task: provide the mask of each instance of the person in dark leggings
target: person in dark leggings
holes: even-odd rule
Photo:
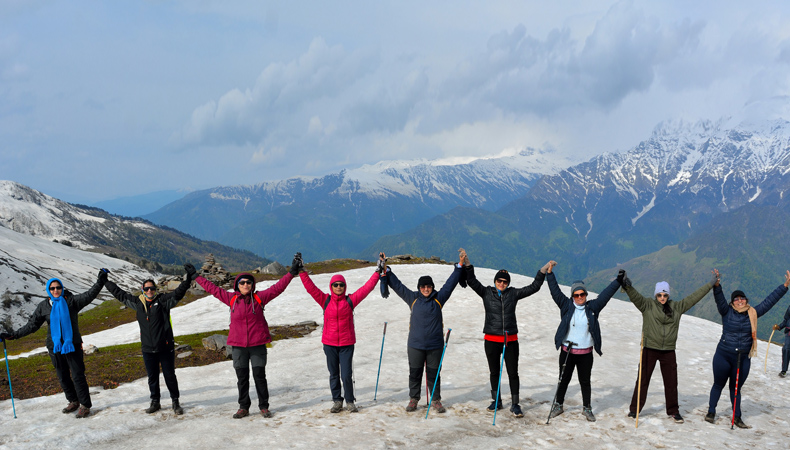
[[[189,288],[193,278],[197,276],[193,266],[185,265],[187,272],[186,277],[173,292],[161,294],[157,293],[156,283],[150,279],[144,281],[139,296],[135,296],[123,290],[110,280],[105,283],[105,288],[118,300],[135,312],[140,331],[141,350],[147,374],[151,402],[145,412],[151,414],[161,409],[161,396],[159,379],[160,367],[171,398],[173,411],[177,415],[183,414],[183,409],[180,404],[180,395],[175,370],[175,350],[173,330],[171,325],[170,312],[184,296]]]
[[[418,281],[418,291],[409,290],[388,267],[384,267],[380,276],[381,283],[387,283],[411,309],[407,345],[407,352],[409,367],[409,402],[405,409],[408,413],[416,410],[419,402],[423,372],[425,372],[429,390],[436,386],[434,392],[426,392],[427,397],[432,397],[431,407],[438,413],[447,412],[441,402],[441,380],[438,371],[444,345],[443,338],[444,332],[442,310],[459,281],[462,271],[462,265],[458,263],[442,288],[437,291],[431,276],[421,276]],[[465,253],[461,252],[459,260],[463,261]],[[381,254],[381,262],[386,257]]]
[[[714,383],[710,391],[709,410],[704,420],[714,424],[716,407],[725,384],[729,384],[731,403],[734,403],[734,425],[740,428],[752,428],[743,422],[741,415],[741,389],[749,375],[751,358],[757,353],[757,319],[769,311],[786,293],[790,284],[790,271],[786,271],[784,284],[779,286],[760,303],[752,307],[743,291],[737,290],[732,292],[730,303],[726,301],[719,281],[713,287],[714,297],[718,310],[722,317],[722,335],[713,358],[713,367]],[[736,379],[738,392],[735,396]],[[738,374],[738,364],[740,360],[740,370]]]
[[[591,373],[593,365],[593,349],[601,356],[601,335],[599,321],[599,315],[620,286],[618,280],[613,280],[600,294],[595,300],[587,301],[588,292],[583,281],[574,281],[571,286],[572,299],[565,296],[560,289],[552,269],[557,263],[551,260],[546,279],[553,299],[560,309],[561,320],[555,335],[555,344],[557,349],[562,348],[559,355],[559,369],[562,376],[557,390],[556,401],[550,413],[551,418],[558,416],[564,412],[563,405],[567,388],[576,368],[583,399],[583,414],[587,420],[592,422],[596,420],[591,407]],[[563,370],[563,364],[567,364]]]
[[[790,307],[786,310],[782,323],[774,325],[773,330],[782,330],[784,337],[784,341],[782,349],[782,364],[779,376],[783,378],[786,377],[790,360]]]
[[[49,298],[40,302],[27,324],[15,331],[0,333],[0,340],[21,338],[35,332],[46,322],[48,323],[46,343],[49,355],[68,403],[62,412],[67,413],[77,411],[76,418],[89,417],[92,404],[86,377],[81,335],[78,324],[78,313],[97,297],[107,279],[107,269],[101,269],[95,284],[85,293],[74,295],[66,289],[60,279],[54,278],[47,281],[46,288]]]
[[[549,266],[549,262],[539,270],[531,284],[522,288],[510,287],[510,273],[506,270],[499,270],[494,277],[495,286],[485,287],[476,279],[473,266],[469,264],[469,260],[467,256],[462,262],[465,268],[465,274],[467,285],[481,297],[485,309],[484,328],[484,348],[490,372],[491,395],[492,401],[487,410],[491,412],[502,408],[501,397],[497,397],[501,368],[500,360],[504,351],[504,360],[507,370],[512,402],[510,410],[515,417],[524,417],[519,404],[519,392],[520,382],[518,372],[519,348],[517,322],[515,312],[518,301],[538,292],[544,281]]]

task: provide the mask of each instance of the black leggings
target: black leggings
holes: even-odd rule
[[[514,397],[519,397],[519,379],[518,370],[519,348],[518,341],[512,341],[507,343],[505,350],[504,359],[509,381],[511,395]],[[486,340],[484,346],[490,373],[490,380],[492,392],[492,398],[496,393],[500,377],[500,361],[502,354],[504,343],[494,342]]]
[[[559,371],[562,371],[562,366],[567,357],[567,363],[558,387],[557,394],[557,404],[563,404],[568,386],[570,382],[575,368],[577,369],[578,378],[581,389],[584,407],[591,407],[591,373],[593,365],[593,356],[592,352],[584,354],[570,354],[562,347],[559,356]]]

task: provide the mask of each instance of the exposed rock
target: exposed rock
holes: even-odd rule
[[[214,351],[221,351],[227,347],[227,336],[223,335],[215,334],[202,339],[202,341],[204,348]]]
[[[192,347],[190,345],[186,344],[184,344],[176,346],[174,350],[177,352],[183,351],[187,351],[192,350]]]
[[[261,273],[274,275],[279,276],[286,275],[287,271],[286,267],[275,261],[266,266],[262,270],[261,268]]]
[[[123,310],[127,309],[126,305],[121,305],[119,309],[122,310]]]
[[[99,352],[99,348],[94,345],[90,344],[84,344],[83,346],[83,350],[84,354],[88,354],[87,355]]]
[[[185,358],[193,354],[192,353],[191,351],[187,351],[189,352],[180,353],[176,356],[179,358]]]

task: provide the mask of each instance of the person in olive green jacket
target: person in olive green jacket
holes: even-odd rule
[[[617,278],[630,300],[642,312],[643,322],[642,332],[643,338],[641,390],[639,386],[639,377],[636,381],[628,416],[635,418],[637,413],[637,395],[639,391],[639,412],[644,406],[651,376],[657,362],[659,363],[664,385],[667,415],[677,423],[684,423],[679,411],[677,384],[677,364],[675,350],[681,316],[696,304],[710,291],[717,280],[717,272],[714,271],[713,279],[680,301],[670,300],[670,285],[664,281],[657,283],[652,298],[643,296],[633,288],[624,270],[620,270]]]

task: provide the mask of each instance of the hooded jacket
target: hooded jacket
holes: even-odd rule
[[[78,325],[78,316],[79,312],[93,301],[98,295],[104,285],[104,281],[97,281],[89,290],[81,294],[74,295],[66,289],[61,281],[61,284],[64,288],[62,295],[68,306],[72,329],[72,339],[75,349],[80,349],[82,342],[81,336]],[[39,303],[33,314],[25,325],[11,333],[16,340],[35,332],[46,322],[48,325],[47,329],[46,346],[50,353],[53,351],[54,345],[51,335],[51,331],[49,326],[52,307],[52,301],[48,298]]]
[[[354,293],[346,294],[348,287],[344,277],[339,274],[333,275],[329,284],[331,295],[320,290],[312,281],[306,272],[301,272],[300,277],[306,290],[323,309],[329,297],[329,303],[324,311],[324,321],[322,333],[322,343],[331,346],[348,346],[356,343],[352,305],[347,301],[350,300],[354,308],[366,298],[375,287],[379,277],[378,273],[374,272],[368,281]],[[342,282],[346,284],[346,291],[341,295],[336,295],[331,288],[331,283]]]
[[[602,291],[596,299],[589,300],[585,303],[584,307],[588,322],[588,329],[593,339],[593,348],[600,355],[602,355],[601,347],[602,345],[600,326],[598,320],[599,314],[608,303],[619,287],[619,282],[615,279]],[[555,345],[558,350],[568,334],[570,327],[570,323],[576,309],[574,301],[563,294],[556,280],[554,273],[548,273],[546,279],[553,299],[555,303],[560,309],[561,322],[555,335]]]
[[[387,273],[381,276],[381,282],[388,284],[411,309],[409,332],[407,343],[408,347],[420,350],[433,350],[444,347],[443,336],[443,321],[442,308],[449,299],[458,282],[463,269],[456,265],[451,275],[439,291],[434,289],[428,297],[423,296],[420,291],[412,291],[405,287],[388,266]]]
[[[713,287],[714,298],[719,312],[722,317],[722,334],[717,349],[734,353],[743,352],[747,358],[752,347],[752,338],[751,323],[747,312],[740,313],[733,308],[725,298],[721,285]],[[754,307],[758,318],[769,311],[783,296],[789,289],[783,285],[780,285],[760,303]]]
[[[785,313],[783,320],[780,324],[778,324],[779,327],[785,334],[790,336],[790,307],[788,307]]]
[[[679,327],[679,322],[682,316],[686,312],[702,299],[712,288],[712,283],[707,283],[680,301],[668,299],[667,303],[672,311],[671,317],[665,314],[663,305],[654,297],[644,297],[632,286],[624,287],[629,299],[642,313],[643,323],[642,331],[644,339],[644,347],[655,350],[675,350]]]
[[[482,299],[485,310],[484,334],[501,336],[518,334],[518,330],[515,312],[518,301],[539,291],[545,279],[545,274],[539,271],[530,285],[519,289],[508,286],[500,295],[494,286],[485,287],[476,279],[473,265],[465,266],[468,286],[474,290]]]
[[[251,274],[241,273],[234,279],[234,292],[228,292],[218,287],[202,276],[198,276],[195,281],[207,292],[230,307],[231,300],[236,297],[230,312],[230,324],[227,344],[236,347],[251,347],[264,345],[272,341],[268,325],[264,315],[264,306],[282,293],[294,277],[288,272],[275,284],[263,291],[256,292],[255,283],[249,295],[242,295],[238,289],[238,280],[243,277],[253,278]],[[259,305],[256,299],[255,295],[262,301]]]
[[[104,285],[112,295],[128,307],[136,312],[136,316],[140,330],[141,351],[148,353],[154,353],[162,351],[170,351],[174,349],[174,336],[170,321],[170,311],[183,298],[192,281],[187,277],[172,293],[158,294],[150,300],[142,293],[138,296],[134,296],[118,287],[115,283],[108,281]]]

